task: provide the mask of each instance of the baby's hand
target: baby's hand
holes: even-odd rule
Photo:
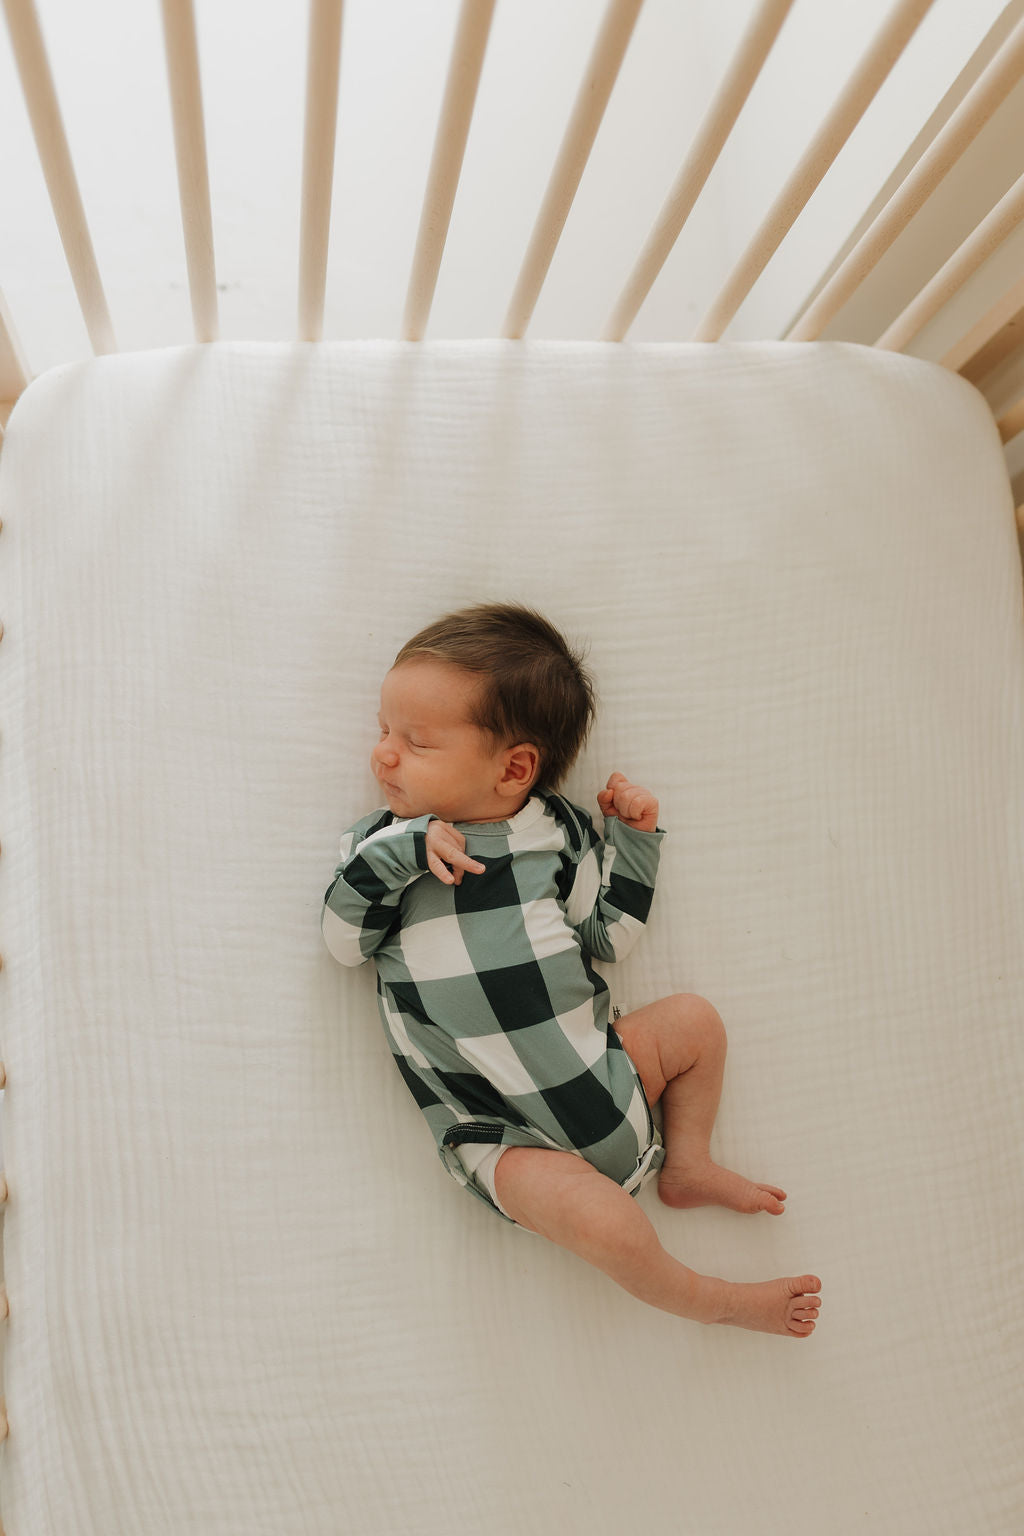
[[[611,775],[605,789],[598,792],[598,803],[603,814],[607,817],[616,817],[635,830],[644,831],[656,831],[659,808],[658,800],[645,788],[630,783],[624,774],[616,772]]]
[[[461,883],[464,871],[475,873],[485,872],[485,865],[468,857],[465,853],[465,837],[450,824],[435,817],[429,822],[426,833],[427,858],[429,870],[444,883],[457,885]]]

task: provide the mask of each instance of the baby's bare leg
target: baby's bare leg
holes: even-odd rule
[[[512,1147],[503,1153],[495,1168],[495,1189],[502,1206],[515,1221],[574,1253],[608,1275],[633,1296],[657,1308],[682,1317],[706,1323],[723,1323],[796,1337],[806,1337],[813,1331],[818,1308],[820,1283],[815,1276],[794,1277],[753,1284],[734,1283],[698,1274],[672,1257],[662,1247],[648,1218],[629,1194],[580,1158],[564,1152]]]
[[[749,1213],[783,1214],[786,1193],[775,1186],[755,1182],[714,1162],[710,1154],[710,1138],[720,1099],[727,1045],[724,1026],[714,1006],[695,994],[676,994],[627,1014],[614,1024],[639,1074],[649,1103],[662,1102],[666,1157],[659,1180],[659,1195],[667,1204],[682,1208],[714,1204]]]

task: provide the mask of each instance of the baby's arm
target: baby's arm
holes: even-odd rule
[[[629,782],[623,774],[614,773],[597,798],[605,818],[605,838],[602,842],[588,816],[585,826],[588,841],[581,852],[576,877],[566,905],[567,914],[588,954],[603,961],[618,961],[629,953],[643,929],[651,907],[664,832],[657,828],[658,802],[650,791]]]
[[[408,821],[392,820],[378,810],[361,819],[341,837],[341,862],[325,895],[321,923],[323,936],[332,954],[344,965],[357,965],[374,954],[393,929],[402,894],[411,882],[427,871],[446,884],[460,884],[464,871],[481,874],[486,866],[465,855],[465,838],[451,825],[429,814]]]
[[[427,835],[429,815],[405,821],[391,819],[388,814],[376,810],[347,830],[341,840],[339,864],[324,899],[321,923],[323,936],[330,951],[340,963],[354,967],[378,950],[395,925],[399,903],[406,887],[427,870]]]

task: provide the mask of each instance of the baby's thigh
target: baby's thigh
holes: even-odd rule
[[[504,1150],[494,1169],[495,1192],[502,1208],[518,1225],[564,1244],[566,1225],[586,1224],[596,1205],[607,1198],[606,1187],[617,1188],[613,1182],[578,1155],[570,1152],[537,1148],[511,1147]]]

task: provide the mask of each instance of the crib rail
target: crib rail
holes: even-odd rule
[[[791,7],[793,0],[765,0],[746,32],[661,211],[609,319],[602,340],[623,341],[672,250],[732,130]]]
[[[1003,13],[1014,23],[980,75],[863,234],[783,333],[795,342],[835,333],[836,319],[1024,75],[1024,0],[1013,0]],[[924,20],[935,0],[896,0],[823,121],[810,134],[806,150],[693,334],[694,341],[720,340]],[[794,5],[794,0],[760,0],[620,294],[612,304],[601,340],[623,343],[680,237]],[[2,0],[11,47],[66,261],[92,349],[97,356],[118,350],[35,0]],[[643,0],[607,0],[499,334],[511,340],[526,335],[642,10]],[[309,0],[295,336],[307,342],[323,339],[343,29],[343,0]],[[421,340],[429,325],[497,0],[461,0],[413,257],[401,336]],[[164,48],[194,339],[203,344],[219,339],[217,279],[200,60],[193,0],[161,0]],[[889,318],[874,345],[900,351],[908,346],[1024,220],[1024,143],[1019,178],[953,253],[922,274],[916,295]],[[939,360],[982,386],[991,370],[1018,356],[1024,370],[1024,278],[1002,293]],[[0,425],[33,375],[14,321],[0,293]],[[1019,406],[994,403],[1007,442],[1024,428]]]
[[[5,11],[13,50],[51,202],[82,313],[95,354],[117,351],[112,324],[81,197],[34,0],[7,0]]]
[[[695,334],[695,340],[718,341],[766,266],[779,247],[873,99],[934,0],[900,0],[850,76],[846,86],[827,115],[714,304]]]
[[[479,0],[462,5],[424,200],[405,311],[404,334],[407,340],[421,339],[431,308],[445,245],[495,7],[495,0]]]
[[[195,338],[199,343],[217,340],[219,326],[212,217],[197,37],[192,5],[178,0],[161,0],[181,210]]]
[[[874,267],[960,157],[1024,73],[1024,21],[1023,17],[946,125],[810,307],[788,333],[788,340],[815,339]]]

